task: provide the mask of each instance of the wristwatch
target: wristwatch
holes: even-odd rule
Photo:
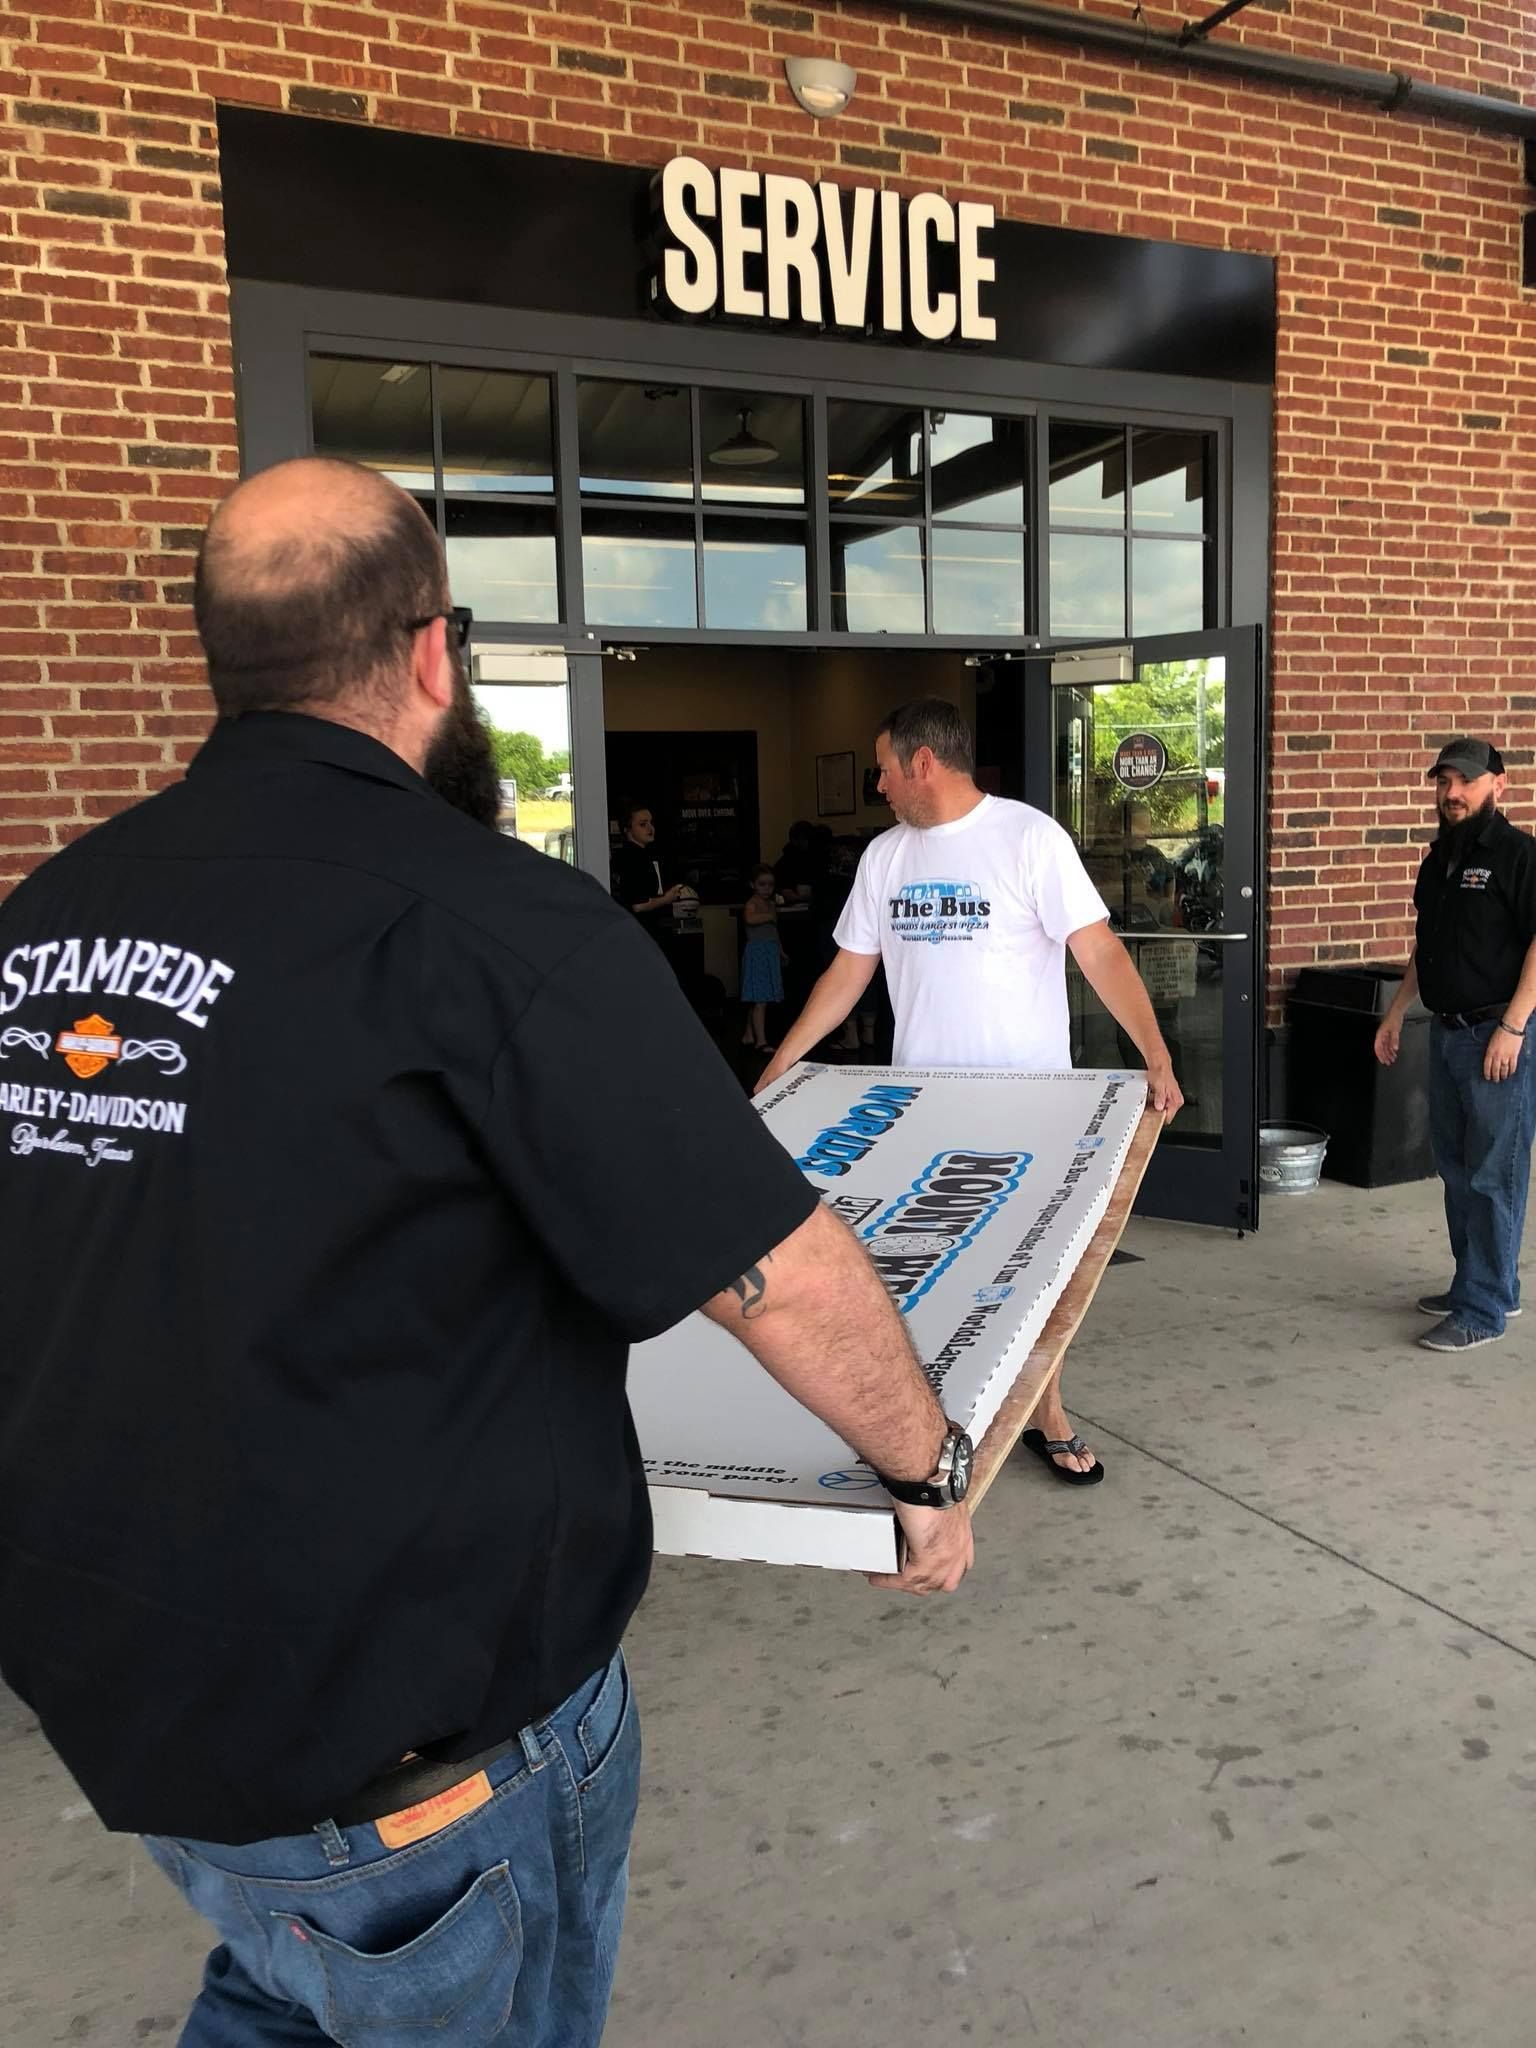
[[[969,1490],[974,1454],[971,1438],[958,1425],[946,1418],[947,1429],[934,1470],[925,1481],[903,1481],[877,1473],[880,1483],[892,1498],[905,1504],[943,1510],[961,1502]]]

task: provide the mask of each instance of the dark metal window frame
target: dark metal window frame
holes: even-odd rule
[[[585,375],[804,395],[809,390],[809,630],[802,634],[722,628],[634,628],[626,637],[719,644],[1004,649],[1039,635],[851,634],[832,631],[830,616],[830,525],[833,515],[819,484],[827,474],[826,401],[830,398],[1035,418],[1035,485],[1028,521],[1026,619],[1049,619],[1048,471],[1039,454],[1052,417],[1201,430],[1215,436],[1211,477],[1218,510],[1214,545],[1215,623],[1265,623],[1267,612],[1272,398],[1266,387],[982,358],[962,351],[922,350],[636,320],[586,319],[235,281],[232,292],[238,371],[242,467],[248,471],[308,450],[307,357],[312,353],[386,356],[455,366],[514,369],[554,376],[557,548],[565,617],[559,626],[476,626],[477,644],[562,644],[571,652],[590,652],[627,629],[588,626],[581,607],[578,455],[570,378]]]

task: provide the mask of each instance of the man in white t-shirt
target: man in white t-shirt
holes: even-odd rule
[[[881,788],[899,823],[868,847],[835,934],[838,950],[757,1086],[763,1090],[843,1023],[883,960],[895,1015],[894,1064],[899,1067],[992,1067],[1029,1071],[1071,1066],[1065,958],[1068,947],[1087,981],[1144,1058],[1151,1104],[1171,1118],[1184,1101],[1148,995],[1066,830],[1043,813],[1020,802],[988,796],[975,786],[973,735],[958,708],[943,699],[922,699],[891,713],[875,739]],[[1105,1469],[1072,1428],[1054,1382],[1024,1440],[1060,1479],[1078,1485],[1097,1483]]]

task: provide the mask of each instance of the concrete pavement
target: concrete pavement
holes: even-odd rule
[[[607,2048],[864,2048],[923,2036],[1067,2048],[1292,2048],[1526,2048],[1536,1999],[1536,1460],[1536,1315],[1461,1362],[1417,1351],[1413,1295],[1447,1279],[1436,1183],[1372,1193],[1334,1187],[1270,1202],[1257,1239],[1134,1222],[1125,1242],[1145,1262],[1113,1269],[1067,1362],[1067,1405],[1107,1461],[1106,1484],[1074,1493],[1020,1460],[1001,1479],[978,1517],[979,1569],[954,1601],[906,1604],[828,1574],[662,1560],[629,1646],[646,1721],[647,1763],[630,1917]],[[8,2048],[173,2041],[197,1980],[204,1935],[133,1843],[105,1835],[15,1703],[0,1705],[0,1781],[7,1853],[0,1875],[0,2041]]]

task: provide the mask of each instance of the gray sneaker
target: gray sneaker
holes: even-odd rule
[[[1417,1341],[1419,1348],[1439,1352],[1456,1353],[1500,1341],[1502,1333],[1473,1330],[1452,1316],[1448,1316]]]
[[[1417,1311],[1424,1315],[1441,1319],[1448,1317],[1452,1312],[1452,1301],[1449,1293],[1421,1296],[1416,1303]],[[1522,1307],[1516,1306],[1506,1312],[1506,1321],[1518,1318],[1522,1313]]]

